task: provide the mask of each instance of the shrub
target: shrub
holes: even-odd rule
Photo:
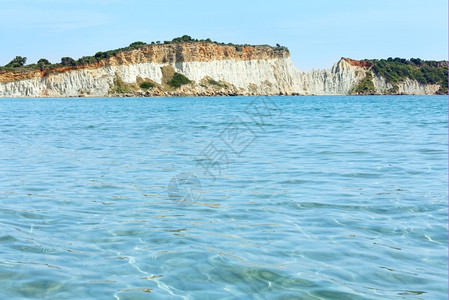
[[[74,59],[70,57],[62,57],[61,60],[61,64],[64,66],[76,66],[76,63]]]
[[[173,78],[169,81],[167,82],[169,86],[173,87],[178,88],[182,85],[186,84],[191,83],[191,80],[190,80],[185,76],[183,74],[177,73],[175,71]]]
[[[349,93],[352,94],[365,94],[363,95],[369,94],[373,94],[375,93],[375,89],[374,84],[372,80],[372,74],[371,72],[367,72],[365,78],[359,82],[359,84]]]
[[[110,93],[115,93],[119,94],[131,92],[131,90],[129,84],[125,83],[116,73],[116,77],[114,79],[113,84],[110,90]]]
[[[213,79],[209,79],[208,82],[208,84],[213,85],[215,85],[219,87],[225,87],[225,85],[220,83]]]
[[[43,58],[39,59],[37,63],[38,65],[41,64],[45,65],[49,65],[51,64],[47,59]]]
[[[138,49],[143,47],[147,45],[146,43],[141,41],[136,41],[138,42],[134,42],[130,44],[128,48],[133,49]]]
[[[95,58],[97,58],[97,60],[101,60],[104,59],[109,58],[109,53],[107,52],[102,52],[100,51],[95,54]]]
[[[47,59],[43,58],[42,58],[38,60],[37,65],[42,72],[46,66],[50,66],[51,64]]]
[[[139,87],[145,90],[149,90],[147,89],[152,88],[156,85],[155,84],[151,82],[145,81],[146,82],[142,82],[139,86],[141,86]]]
[[[13,60],[8,63],[5,67],[17,68],[21,67],[25,65],[27,59],[26,57],[16,56]]]
[[[93,63],[96,63],[98,61],[95,57],[89,56],[83,56],[82,58],[78,59],[77,64],[81,65],[85,65]]]
[[[187,35],[183,35],[182,37],[178,37],[173,39],[172,42],[175,43],[192,42],[198,42],[198,40],[197,39],[193,39],[191,36]]]

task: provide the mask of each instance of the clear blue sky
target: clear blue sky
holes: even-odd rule
[[[361,59],[365,58],[412,57],[440,60],[448,58],[448,0],[307,0],[245,1],[241,0],[211,1],[187,0],[40,0],[0,0],[0,65],[4,65],[17,55],[26,56],[29,64],[46,57],[53,62],[59,62],[62,56],[78,57],[94,54],[98,51],[119,48],[139,40],[147,42],[168,40],[186,34],[199,39],[208,37],[216,41],[256,44],[281,44],[289,47],[294,64],[301,70],[330,67],[342,57]]]

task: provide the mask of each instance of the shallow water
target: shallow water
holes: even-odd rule
[[[173,98],[29,99],[0,99],[0,294],[1,298],[100,299],[445,299],[448,292],[448,219],[447,152],[448,111],[447,96],[374,96],[370,97]]]

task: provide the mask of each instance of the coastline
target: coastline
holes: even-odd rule
[[[288,49],[284,47],[258,46],[235,46],[196,42],[162,45],[147,45],[137,49],[115,53],[112,57],[100,51],[100,58],[92,57],[79,59],[83,62],[71,61],[71,65],[55,64],[35,70],[36,64],[0,71],[0,97],[174,97],[244,96],[299,95],[424,95],[447,94],[447,78],[441,74],[447,74],[447,61],[430,61],[397,59],[377,60],[355,60],[348,58],[342,58],[329,69],[315,70],[303,73],[293,65]],[[410,75],[398,75],[405,70]]]

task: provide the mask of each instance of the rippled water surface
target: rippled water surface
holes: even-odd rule
[[[447,131],[448,127],[447,97],[378,96],[374,97],[340,97],[204,98],[0,99],[0,295],[2,299],[24,298],[49,299],[430,299],[447,299],[448,281]]]

